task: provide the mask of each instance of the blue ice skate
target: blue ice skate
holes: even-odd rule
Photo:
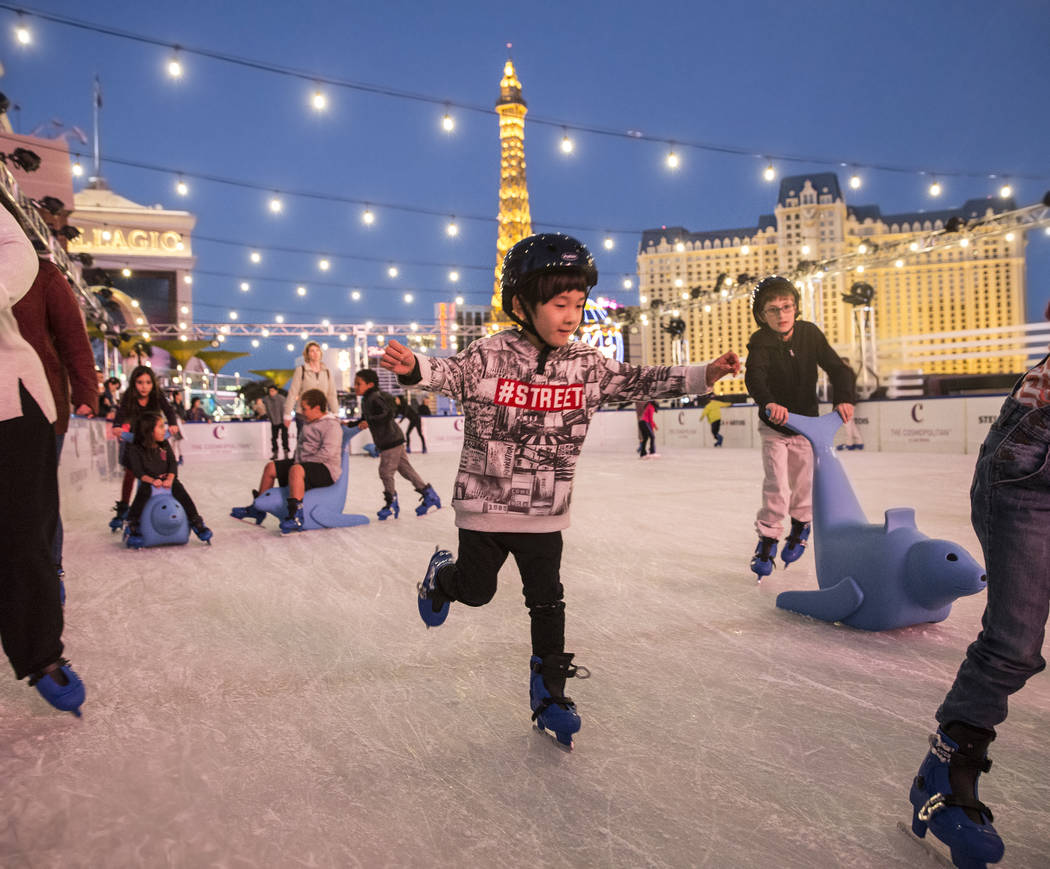
[[[194,521],[190,523],[190,527],[199,540],[209,545],[214,533],[205,524],[202,518],[198,515]]]
[[[400,510],[397,496],[384,495],[386,499],[384,507],[377,511],[377,516],[380,521],[387,520],[392,514],[395,519],[399,517]]]
[[[931,749],[924,760],[911,787],[910,800],[913,806],[912,832],[919,838],[924,838],[928,829],[942,842],[950,848],[952,862],[960,869],[985,869],[987,863],[997,863],[1004,855],[1004,844],[992,824],[993,814],[978,798],[975,779],[972,798],[967,794],[953,795],[950,782],[950,767],[966,767],[979,773],[988,771],[992,765],[985,752],[990,738],[978,739],[974,753],[967,754],[940,728],[930,738]],[[980,824],[969,817],[964,809],[976,812],[981,819]]]
[[[417,585],[418,597],[418,605],[420,616],[428,628],[442,625],[447,617],[449,611],[450,603],[447,598],[437,611],[433,609],[435,591],[440,591],[437,587],[437,575],[442,567],[455,563],[452,552],[436,548],[431,558],[423,581]]]
[[[425,515],[431,506],[441,509],[441,502],[439,497],[431,485],[427,485],[424,490],[420,490],[421,498],[421,502],[415,509],[417,516],[421,516]]]
[[[533,655],[530,660],[530,705],[532,709],[532,719],[538,730],[552,736],[560,747],[570,751],[574,748],[573,735],[581,729],[581,721],[572,699],[564,695],[564,684],[566,679],[571,677],[588,678],[590,674],[586,667],[580,667],[572,664],[573,653],[555,653],[541,657]]]
[[[81,718],[80,707],[85,699],[85,689],[83,683],[65,658],[60,658],[57,662],[44,671],[37,673],[30,677],[29,684],[37,689],[43,698],[54,707],[62,711],[68,711]]]
[[[790,531],[781,550],[781,558],[786,566],[798,560],[804,552],[811,530],[811,523],[804,523],[792,518]]]
[[[761,536],[750,564],[750,568],[756,575],[758,581],[771,573],[775,566],[775,559],[777,552],[778,541],[770,537]]]
[[[300,504],[296,510],[295,514],[288,517],[280,521],[279,526],[281,533],[285,534],[302,531],[304,527],[304,513],[303,506]]]
[[[130,506],[128,502],[122,501],[117,501],[114,508],[115,513],[114,517],[109,521],[109,527],[112,532],[116,532],[121,530],[128,513]]]
[[[253,519],[258,526],[264,521],[267,514],[265,511],[255,507],[254,503],[244,507],[236,507],[232,508],[230,515],[234,518],[241,520],[248,519]]]
[[[138,524],[129,523],[124,527],[123,534],[123,540],[127,548],[137,550],[143,548],[145,541]]]

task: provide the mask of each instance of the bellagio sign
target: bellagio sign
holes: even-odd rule
[[[187,256],[181,233],[171,230],[166,231],[112,227],[87,227],[79,238],[69,243],[69,252],[130,251],[151,254]]]

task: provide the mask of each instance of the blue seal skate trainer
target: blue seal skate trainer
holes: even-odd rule
[[[963,725],[964,734],[977,736],[965,752],[941,728],[930,737],[931,749],[924,760],[910,790],[910,801],[913,806],[912,832],[919,838],[924,838],[928,829],[942,842],[950,848],[952,862],[961,869],[985,869],[986,864],[999,862],[1004,853],[1004,844],[992,825],[993,813],[977,798],[976,777],[991,768],[991,762],[985,754],[991,738]],[[953,794],[950,779],[950,769],[963,770],[974,777],[973,794]],[[967,811],[981,818],[979,822],[972,819]],[[951,725],[954,734],[957,725]]]
[[[44,670],[30,677],[29,684],[34,687],[48,703],[57,709],[71,712],[78,717],[81,717],[80,707],[85,699],[85,688],[82,681],[65,658],[61,658]]]
[[[304,524],[304,511],[301,503],[295,513],[295,515],[283,520],[279,523],[279,527],[282,534],[286,534],[296,532],[302,532]]]
[[[571,663],[573,653],[546,654],[543,658],[533,655],[530,660],[530,703],[533,721],[538,730],[552,736],[560,747],[571,751],[574,746],[573,735],[581,729],[581,721],[572,699],[564,695],[564,684],[566,679],[571,677],[588,678],[590,674],[586,667],[579,667]]]
[[[377,516],[380,521],[387,520],[392,514],[396,520],[399,516],[400,510],[397,497],[396,495],[388,499],[384,507],[377,511]]]
[[[253,519],[257,525],[260,525],[266,517],[267,513],[259,508],[255,507],[254,503],[245,507],[236,507],[232,509],[230,515],[234,518],[241,520],[248,519]]]
[[[758,581],[771,573],[774,568],[778,541],[773,538],[762,536],[757,544],[754,555],[750,563],[750,569],[756,574]]]
[[[442,567],[455,563],[453,556],[450,551],[437,548],[431,558],[423,581],[417,585],[418,597],[418,607],[421,618],[428,628],[442,625],[447,617],[451,601],[447,600],[435,611],[433,607],[435,592],[440,590],[437,587],[437,575]]]
[[[439,497],[429,484],[424,489],[420,491],[421,497],[421,502],[415,509],[417,516],[421,516],[425,515],[431,506],[441,509],[441,502]]]
[[[123,533],[123,539],[127,548],[132,549],[140,549],[144,547],[145,543],[145,539],[141,533],[139,526],[128,523],[125,527]]]
[[[796,561],[803,555],[811,530],[811,523],[804,523],[792,518],[790,532],[785,541],[781,554],[781,558],[786,566]]]

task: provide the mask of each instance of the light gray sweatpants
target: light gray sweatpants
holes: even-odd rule
[[[383,450],[379,453],[379,474],[386,494],[395,495],[396,491],[394,480],[395,473],[399,473],[410,482],[417,491],[424,489],[426,484],[413,468],[407,457],[405,445],[401,445]]]
[[[801,435],[785,435],[760,423],[761,450],[764,473],[762,505],[756,516],[755,528],[759,535],[778,539],[782,536],[784,519],[790,517],[807,523],[812,520],[813,453],[809,442]]]

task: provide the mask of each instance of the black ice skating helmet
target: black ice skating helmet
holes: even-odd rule
[[[509,250],[503,261],[501,276],[501,300],[503,310],[510,318],[524,326],[513,312],[513,297],[519,296],[526,302],[533,304],[540,300],[535,297],[534,291],[537,278],[545,274],[560,273],[578,274],[585,285],[587,293],[597,282],[598,274],[594,259],[586,247],[576,239],[560,233],[546,233],[530,236],[520,241]]]
[[[794,299],[796,310],[795,315],[796,319],[800,316],[801,300],[799,290],[792,281],[779,275],[772,275],[765,278],[756,285],[752,293],[752,310],[754,318],[759,326],[767,325],[761,313],[767,302],[772,298],[784,296],[790,296]]]

